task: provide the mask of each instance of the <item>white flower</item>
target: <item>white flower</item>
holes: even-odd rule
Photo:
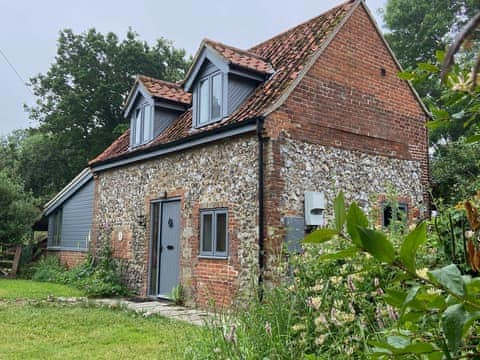
[[[327,337],[327,334],[323,334],[321,335],[315,339],[315,343],[318,347],[319,346],[323,345]]]

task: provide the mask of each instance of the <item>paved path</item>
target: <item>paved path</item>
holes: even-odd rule
[[[200,310],[190,309],[172,304],[172,303],[164,301],[151,301],[141,302],[124,299],[90,299],[89,301],[99,305],[118,306],[143,314],[145,316],[149,316],[155,314],[168,318],[188,322],[197,325],[203,325],[209,316],[208,313]]]

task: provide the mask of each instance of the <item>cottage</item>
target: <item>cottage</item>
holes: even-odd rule
[[[348,200],[354,200],[367,210],[382,205],[389,187],[393,187],[410,222],[428,213],[428,165],[426,120],[428,113],[409,83],[398,78],[399,66],[363,0],[347,2],[247,50],[239,49],[206,39],[202,43],[183,82],[171,83],[139,75],[127,99],[124,114],[131,124],[130,128],[89,164],[94,176],[93,222],[89,249],[95,254],[108,243],[121,267],[123,280],[140,295],[168,297],[176,286],[181,285],[190,304],[205,306],[211,301],[227,306],[250,289],[256,281],[270,281],[285,240],[299,241],[307,229],[325,222],[332,214],[332,199],[342,189]],[[383,221],[388,222],[388,208]]]

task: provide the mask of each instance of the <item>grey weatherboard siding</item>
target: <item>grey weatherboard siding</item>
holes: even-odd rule
[[[68,199],[62,204],[63,212],[61,231],[61,241],[59,249],[66,250],[71,250],[86,251],[88,247],[87,242],[92,225],[93,211],[94,185],[94,181],[90,180]],[[53,229],[53,218],[56,211],[49,215],[49,229]],[[51,247],[53,236],[53,232],[49,230],[48,237],[48,246]]]

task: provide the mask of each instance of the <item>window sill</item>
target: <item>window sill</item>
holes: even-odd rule
[[[227,256],[223,256],[205,255],[200,255],[196,258],[200,259],[204,259],[219,260],[227,260],[230,258]]]
[[[86,248],[71,248],[59,247],[55,247],[51,246],[53,247],[47,247],[47,251],[60,251],[77,252],[85,252],[83,253],[90,251]]]
[[[222,118],[217,118],[217,119],[202,123],[196,123],[195,128],[195,129],[199,129],[213,124],[221,121],[224,118],[220,117]]]

